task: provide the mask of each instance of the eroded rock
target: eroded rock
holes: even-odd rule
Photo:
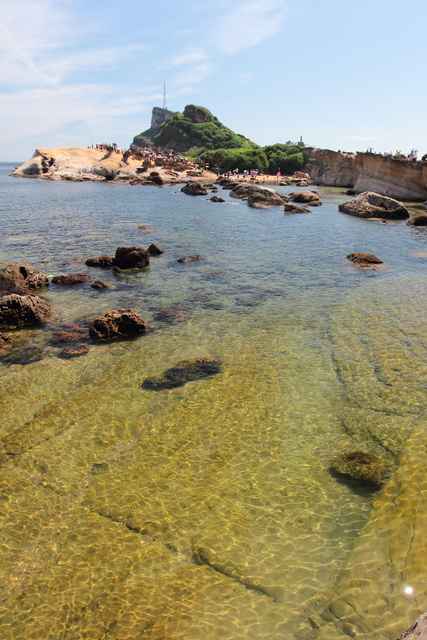
[[[91,284],[91,287],[95,289],[106,289],[106,288],[110,289],[114,289],[115,287],[107,282],[103,280],[98,279]]]
[[[10,342],[11,338],[6,334],[0,332],[0,349]]]
[[[176,366],[166,370],[162,375],[146,378],[141,386],[146,389],[159,390],[182,386],[188,382],[208,377],[221,372],[221,361],[209,358],[197,358],[195,359],[182,361],[178,362]]]
[[[148,252],[150,255],[151,256],[157,256],[163,254],[163,250],[153,243],[148,247]]]
[[[258,208],[266,208],[272,206],[280,206],[287,202],[287,198],[281,195],[273,189],[244,182],[245,183],[234,183],[230,192],[230,196],[248,201],[248,205]]]
[[[409,212],[403,204],[398,201],[388,197],[380,195],[376,193],[367,191],[356,196],[350,200],[339,205],[339,211],[352,215],[365,218],[403,219],[409,218]]]
[[[36,295],[26,295],[10,294],[0,298],[0,327],[8,327],[12,328],[32,326],[41,323],[46,322],[53,314],[53,309],[48,301]]]
[[[408,220],[406,224],[412,226],[427,226],[427,213],[421,213],[414,216],[410,219]]]
[[[78,274],[62,275],[56,276],[52,278],[52,283],[54,284],[67,286],[70,285],[75,285],[83,283],[88,281],[92,279],[91,275],[80,273]]]
[[[200,183],[195,182],[193,183],[187,183],[183,188],[182,186],[181,191],[189,195],[196,196],[203,195],[207,195],[208,193],[207,189],[200,184]]]
[[[298,192],[294,192],[289,195],[289,201],[294,202],[311,204],[316,201],[319,201],[319,197],[317,193],[313,191],[300,191]]]
[[[114,260],[114,264],[121,269],[139,268],[143,268],[149,265],[150,261],[150,255],[147,250],[141,247],[126,247],[122,246],[117,248]]]
[[[356,266],[360,268],[368,269],[377,268],[379,264],[383,264],[383,261],[374,255],[369,253],[361,252],[355,252],[347,255],[347,259],[348,259]]]
[[[104,256],[96,257],[91,257],[87,259],[85,263],[87,266],[104,268],[108,268],[113,266],[114,262],[113,256],[105,255]]]
[[[383,484],[389,473],[389,465],[385,460],[375,455],[361,451],[353,451],[341,454],[334,458],[331,463],[330,470],[333,475],[346,479],[356,481],[365,485],[377,488]]]
[[[49,284],[48,276],[29,264],[23,263],[9,263],[0,269],[0,295],[15,293],[23,295],[37,289],[47,287]]]
[[[284,211],[288,213],[309,213],[310,211],[309,209],[302,207],[300,207],[291,203],[286,203],[284,207]]]
[[[147,328],[145,323],[134,309],[131,308],[108,311],[101,316],[93,320],[89,328],[89,333],[92,338],[101,341],[108,341],[128,337],[133,337],[139,334],[145,333]]]
[[[178,263],[182,263],[197,262],[202,260],[203,259],[201,255],[197,254],[193,254],[195,255],[190,255],[182,257],[177,260]]]

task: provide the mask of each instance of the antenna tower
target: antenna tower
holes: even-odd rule
[[[163,109],[166,110],[167,110],[166,95],[165,80],[164,82],[164,90],[163,105]]]

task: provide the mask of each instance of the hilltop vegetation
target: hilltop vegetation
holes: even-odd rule
[[[162,150],[174,149],[174,151],[193,157],[199,157],[213,169],[222,172],[237,169],[241,171],[248,169],[257,169],[261,172],[289,174],[304,167],[304,159],[300,146],[285,144],[277,144],[261,147],[242,135],[235,133],[224,125],[206,108],[194,105],[187,105],[182,113],[165,112],[155,106],[153,110],[152,128],[135,137],[132,146],[147,146],[152,145]],[[167,118],[157,129],[153,126],[160,117]]]

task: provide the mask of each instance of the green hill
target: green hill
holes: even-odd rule
[[[259,146],[245,137],[235,133],[224,125],[206,108],[193,105],[187,105],[182,113],[177,114],[163,123],[158,134],[153,138],[153,144],[157,147],[163,149],[171,148],[180,153],[189,153],[197,156],[202,150],[229,149],[233,148],[254,149]]]

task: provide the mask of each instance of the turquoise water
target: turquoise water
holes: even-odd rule
[[[216,639],[343,638],[356,632],[363,638],[396,638],[427,606],[426,589],[409,558],[406,541],[410,539],[419,559],[425,553],[422,534],[423,492],[411,495],[414,455],[419,464],[426,405],[425,283],[427,231],[400,223],[385,225],[340,214],[337,205],[347,198],[339,189],[317,188],[324,205],[305,215],[285,214],[282,207],[256,211],[223,191],[224,205],[182,194],[178,187],[148,187],[92,183],[60,183],[8,177],[13,166],[0,165],[1,262],[26,261],[49,275],[84,272],[111,283],[115,288],[96,292],[88,283],[71,288],[52,285],[43,293],[55,310],[55,320],[39,329],[14,332],[12,347],[3,351],[0,367],[2,494],[0,626],[4,639]],[[91,318],[105,310],[131,306],[150,325],[147,334],[134,341],[91,346],[86,356],[64,360],[51,336],[65,323],[75,323],[86,332]],[[393,473],[379,493],[339,483],[329,472],[330,460],[339,452],[360,448],[388,459]],[[222,360],[221,374],[174,389],[154,392],[140,388],[144,379],[192,357],[212,357]],[[165,250],[146,270],[114,276],[111,271],[85,267],[86,257],[114,253],[117,245],[148,247],[153,241]],[[359,271],[344,258],[352,251],[371,251],[386,263],[379,271]],[[158,313],[178,309],[177,322],[165,323]],[[200,253],[201,262],[178,264],[177,258]],[[404,592],[406,583],[414,585],[415,597]],[[387,507],[403,504],[391,517]]]

